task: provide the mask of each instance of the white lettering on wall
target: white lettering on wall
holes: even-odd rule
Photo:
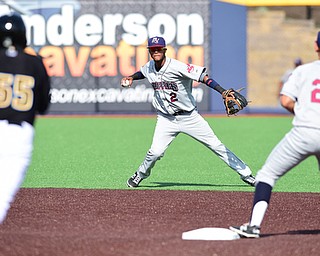
[[[74,39],[73,32],[74,14],[73,16],[73,6],[67,5],[61,9],[61,14],[55,14],[50,17],[47,22],[47,31],[50,33],[47,33],[47,37],[49,44],[57,46],[64,44],[65,45],[69,45],[73,44]]]
[[[89,46],[93,46],[97,44],[101,41],[102,37],[102,33],[103,29],[101,19],[95,15],[90,14],[86,14],[81,16],[77,19],[77,20],[75,24],[75,37],[77,41],[80,45]]]
[[[148,36],[148,34],[145,25],[147,22],[147,20],[145,16],[141,14],[130,14],[126,16],[125,17],[123,21],[123,29],[128,33],[124,33],[122,37],[124,41],[130,45],[139,45],[143,44],[146,40]]]
[[[31,16],[23,16],[23,18],[26,24],[27,29],[30,33],[27,33],[27,41],[31,43],[35,46],[41,46],[46,44],[46,25],[45,18],[38,14],[36,14]],[[33,31],[33,40],[32,40],[30,31]]]
[[[132,13],[125,15],[119,14],[106,14],[101,17],[94,14],[84,14],[74,18],[74,7],[71,5],[65,5],[61,7],[61,13],[50,16],[47,20],[39,14],[23,17],[26,23],[28,44],[32,44],[35,46],[41,46],[49,44],[56,46],[69,46],[76,43],[86,46],[93,46],[98,44],[111,45],[115,45],[117,41],[120,28],[125,32],[120,36],[128,45],[137,46],[143,44],[149,36],[160,35],[166,38],[168,45],[175,40],[178,45],[201,45],[204,41],[204,21],[200,14],[195,13],[187,14],[179,14],[176,18],[166,13],[159,13],[148,19],[142,13]]]
[[[122,23],[123,19],[123,15],[121,14],[107,14],[103,16],[103,24],[109,24],[106,26],[104,26],[104,30],[103,41],[105,45],[115,45],[116,43],[116,36],[115,38],[116,32],[116,28]]]
[[[148,29],[150,36],[162,35],[166,40],[167,44],[169,44],[174,41],[174,39],[176,35],[176,23],[173,17],[168,14],[160,13],[162,14],[157,14],[154,16],[149,20]]]
[[[148,88],[144,85],[140,85],[133,88],[125,89],[116,88],[84,89],[51,89],[51,103],[55,104],[56,103],[64,104],[65,103],[78,103],[82,104],[93,103],[151,103],[153,98],[154,91],[153,88]],[[193,95],[197,103],[198,102],[202,102],[204,93],[202,88],[193,88]]]
[[[177,29],[178,33],[177,38],[177,44],[180,45],[186,45],[190,43],[189,37],[190,39],[191,37],[191,44],[196,45],[200,45],[204,43],[204,30],[202,29],[197,29],[199,28],[203,28],[204,26],[203,18],[198,14],[191,14],[189,15],[185,14],[181,14],[177,16]]]

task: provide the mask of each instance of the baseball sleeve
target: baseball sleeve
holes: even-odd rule
[[[300,80],[301,80],[300,78],[301,76],[298,68],[295,70],[294,70],[288,80],[283,86],[280,93],[281,95],[285,95],[291,98],[295,101],[296,101],[299,91],[299,87],[301,83]]]
[[[178,69],[177,67],[177,72],[179,72],[181,76],[187,77],[193,80],[198,81],[199,81],[202,74],[202,73],[206,71],[206,68],[204,67],[192,64],[186,64],[179,61],[175,60],[177,63],[176,62]]]

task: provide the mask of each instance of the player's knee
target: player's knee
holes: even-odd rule
[[[149,150],[147,154],[149,158],[153,160],[153,161],[157,161],[158,160],[162,157],[163,157],[164,153],[163,151],[151,150]]]
[[[262,169],[257,172],[256,178],[257,182],[262,182],[268,184],[272,187],[274,187],[277,181],[281,176],[282,175],[278,175],[274,170],[270,169],[269,169],[264,166]]]
[[[211,140],[208,145],[208,146],[212,151],[219,152],[224,152],[226,151],[226,147],[225,146],[220,140],[216,139],[212,140]]]

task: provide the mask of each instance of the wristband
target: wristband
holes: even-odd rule
[[[219,85],[216,81],[211,78],[209,78],[205,83],[207,86],[213,89],[215,89],[215,87]]]

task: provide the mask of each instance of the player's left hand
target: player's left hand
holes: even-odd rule
[[[236,90],[232,89],[225,90],[222,94],[223,101],[225,106],[227,115],[230,116],[230,115],[234,115],[248,105],[248,101],[247,100],[240,92],[243,88]]]

